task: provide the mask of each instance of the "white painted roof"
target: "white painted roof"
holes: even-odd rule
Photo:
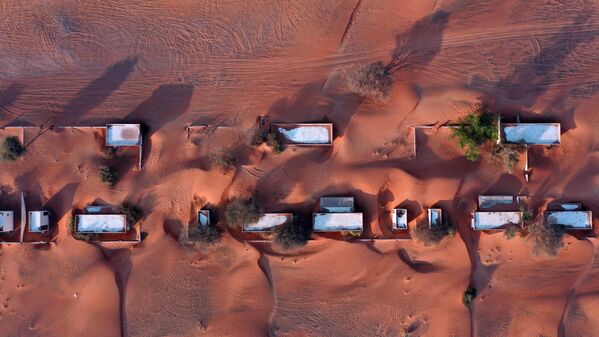
[[[545,211],[544,214],[545,222],[557,225],[561,225],[567,227],[579,229],[592,229],[592,212],[588,211]]]
[[[472,229],[477,230],[487,230],[500,229],[509,224],[514,224],[519,225],[522,221],[523,213],[519,211],[502,211],[498,212],[475,212],[472,221],[471,225]]]
[[[248,232],[267,232],[272,231],[273,228],[280,225],[293,220],[293,213],[264,213],[256,223],[248,224],[243,225],[243,231]]]
[[[560,123],[519,123],[513,124],[509,123],[505,123],[501,125],[501,133],[502,131],[504,141],[508,143],[516,143],[534,145],[554,145],[560,143]]]
[[[106,145],[113,146],[136,146],[141,145],[142,140],[141,133],[141,129],[139,124],[108,124],[106,128]]]
[[[313,232],[326,232],[349,231],[363,231],[363,213],[313,213]]]
[[[14,212],[12,211],[0,211],[0,232],[9,232],[14,230]]]
[[[29,211],[29,232],[41,232],[49,229],[49,211]]]
[[[401,209],[395,208],[397,209],[393,209],[392,216],[393,229],[407,229],[407,210],[405,209]]]
[[[122,214],[78,214],[76,217],[77,232],[86,233],[122,233],[127,231],[126,215]]]

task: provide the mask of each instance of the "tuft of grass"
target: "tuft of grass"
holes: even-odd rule
[[[380,61],[367,64],[362,66],[347,76],[348,86],[351,91],[361,96],[370,97],[378,101],[385,101],[388,97],[394,84],[394,78],[392,70],[382,62]]]
[[[233,147],[222,147],[209,155],[210,160],[218,167],[222,174],[226,174],[234,170],[238,162],[237,158],[232,148]]]

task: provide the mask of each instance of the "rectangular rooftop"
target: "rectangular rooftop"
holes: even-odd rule
[[[354,197],[320,197],[320,208],[322,212],[338,213],[347,212],[354,212]]]
[[[80,233],[124,233],[128,231],[127,224],[126,215],[122,214],[76,214],[76,231]]]
[[[563,226],[567,228],[578,229],[592,229],[592,211],[545,211],[544,214],[544,221],[547,223]]]
[[[14,230],[14,212],[12,211],[0,211],[0,232],[9,232]]]
[[[256,223],[246,224],[242,227],[244,232],[268,232],[272,231],[276,227],[282,225],[293,220],[293,213],[264,213]]]
[[[284,124],[274,124],[271,126],[273,131],[279,135],[285,144],[301,146],[323,146],[332,145],[333,133],[333,128],[331,123],[288,123]]]
[[[401,209],[397,208],[392,210],[392,218],[393,228],[396,229],[407,229],[407,223],[408,225],[407,216],[407,210],[405,209]]]
[[[502,123],[500,127],[501,136],[501,140],[506,143],[533,145],[556,145],[561,143],[561,132],[559,123]]]
[[[351,231],[363,231],[363,213],[313,213],[313,232],[328,232]]]
[[[496,230],[505,228],[509,224],[520,225],[523,219],[523,212],[517,211],[484,212],[474,212],[473,217],[471,223],[471,228],[475,230]]]
[[[106,146],[141,146],[142,142],[141,128],[139,124],[108,124],[106,127]]]

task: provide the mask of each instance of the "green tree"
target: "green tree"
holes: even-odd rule
[[[276,228],[274,242],[276,245],[284,250],[291,250],[305,246],[310,239],[312,231],[310,223],[304,217],[297,215],[292,222],[288,222]]]
[[[480,146],[488,141],[497,139],[499,130],[497,125],[498,117],[494,114],[487,112],[491,110],[485,105],[479,104],[475,110],[469,114],[459,118],[457,127],[452,129],[452,137],[456,139],[460,147],[465,150],[465,157],[470,161],[477,161],[480,156]]]

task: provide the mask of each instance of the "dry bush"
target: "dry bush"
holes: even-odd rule
[[[198,242],[206,244],[214,244],[218,243],[221,239],[222,235],[222,228],[218,224],[214,225],[202,226],[198,224],[188,229],[188,234],[187,238],[189,241]]]
[[[121,206],[121,213],[126,215],[127,221],[129,225],[133,225],[139,221],[142,218],[143,214],[141,210],[136,206],[129,203],[123,203]]]
[[[525,147],[519,144],[495,144],[490,147],[490,153],[491,157],[494,161],[503,165],[506,170],[511,173],[513,168],[519,163],[521,155],[524,151]]]
[[[353,92],[362,96],[370,97],[378,101],[383,101],[387,99],[392,88],[394,80],[393,73],[390,68],[379,61],[362,66],[352,73],[347,76],[349,89]]]
[[[299,248],[305,246],[310,239],[312,231],[310,223],[303,216],[295,216],[293,222],[288,222],[276,228],[274,242],[277,246],[284,250],[290,250]]]
[[[118,177],[118,175],[116,171],[112,166],[106,165],[101,165],[98,170],[98,177],[99,175],[101,181],[106,184],[108,185],[112,185],[117,181]]]
[[[453,235],[455,232],[453,225],[446,220],[442,225],[429,227],[427,220],[420,220],[416,225],[413,231],[413,234],[416,240],[422,243],[426,246],[437,245],[447,236]]]
[[[463,300],[463,302],[466,306],[470,306],[471,304],[474,300],[476,298],[477,292],[476,288],[469,286],[465,292],[464,292],[462,300]]]
[[[527,233],[527,237],[531,242],[533,246],[533,253],[536,255],[543,256],[550,258],[557,256],[560,251],[564,246],[563,237],[565,233],[563,227],[550,223],[545,222],[540,218],[528,224]]]
[[[251,198],[247,199],[236,198],[230,201],[225,207],[224,213],[226,222],[229,227],[238,228],[244,225],[244,224],[253,223],[259,220],[261,215],[261,210],[258,204]]]
[[[511,240],[512,239],[521,231],[521,227],[517,224],[510,223],[506,225],[504,232],[504,236],[507,240]]]
[[[230,147],[221,147],[216,151],[210,154],[209,156],[211,160],[220,170],[224,175],[230,172],[236,167],[237,163],[237,158],[232,148]]]
[[[260,128],[257,128],[254,132],[250,141],[250,144],[254,146],[259,146],[265,143],[270,147],[274,154],[278,154],[284,151],[284,147],[282,141],[280,137],[277,133]]]
[[[25,154],[25,149],[22,144],[20,140],[17,136],[11,136],[6,138],[5,137],[2,147],[2,158],[7,161],[14,161]]]

